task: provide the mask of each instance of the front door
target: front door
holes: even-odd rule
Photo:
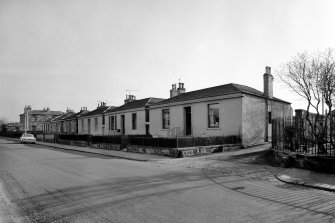
[[[192,124],[191,119],[192,121],[191,112],[191,107],[186,107],[184,108],[185,118],[185,135],[191,135],[192,133]]]
[[[123,115],[121,115],[121,134],[124,135],[125,133],[125,116]]]
[[[149,124],[146,124],[145,127],[146,131],[146,135],[149,135],[150,134],[149,129]]]
[[[92,133],[91,132],[91,122],[90,121],[92,120],[88,119],[88,134]]]

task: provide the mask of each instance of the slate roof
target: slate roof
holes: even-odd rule
[[[58,115],[63,113],[60,111],[52,111],[38,110],[33,110],[32,109],[31,114],[41,114],[43,115],[45,114]]]
[[[84,110],[81,111],[73,114],[72,114],[69,116],[64,118],[64,120],[69,120],[74,119],[89,112],[90,111]]]
[[[243,93],[256,96],[258,97],[265,98],[265,97],[264,93],[253,88],[247,86],[231,83],[227,84],[208,88],[198,90],[184,93],[176,96],[157,103],[154,105],[171,104],[169,103],[181,102],[199,99],[214,97],[218,96],[234,94],[239,93]],[[278,101],[285,103],[290,104],[290,103],[275,97],[273,97],[273,100]]]
[[[38,110],[34,110],[30,111],[30,114],[33,115],[53,115],[51,116],[60,115],[64,113],[60,111],[54,111]],[[25,113],[21,114],[21,115],[25,115],[23,114]]]
[[[58,121],[64,117],[68,115],[69,114],[63,114],[56,117],[50,119],[52,120],[49,121],[55,122],[53,121]]]
[[[59,120],[66,120],[70,117],[74,115],[76,113],[66,113],[68,114],[64,114]]]
[[[145,107],[156,103],[164,100],[165,99],[157,98],[150,97],[150,98],[141,99],[139,100],[135,100],[131,102],[129,102],[121,106],[113,108],[111,108],[105,111],[105,113],[114,112],[124,111],[134,109],[140,108],[144,108]]]
[[[102,106],[98,107],[98,108],[94,110],[84,114],[79,117],[84,117],[97,115],[101,114],[109,108],[114,108],[114,106]]]

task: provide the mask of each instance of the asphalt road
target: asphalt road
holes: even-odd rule
[[[152,162],[143,162],[120,159],[98,155],[60,150],[38,145],[22,145],[10,140],[0,139],[0,190],[0,195],[6,195],[8,212],[14,222],[149,222],[274,222],[335,222],[335,197],[334,193],[285,184],[276,180],[273,175],[278,168],[265,165],[260,154],[254,154],[246,156],[227,157],[218,155],[199,158],[193,158]],[[6,218],[0,222],[11,221]]]

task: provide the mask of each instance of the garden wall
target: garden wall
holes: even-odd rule
[[[318,156],[308,155],[301,154],[284,151],[270,150],[273,154],[274,160],[276,163],[280,164],[285,167],[293,167],[310,170],[322,172],[335,174],[335,159],[331,157]]]

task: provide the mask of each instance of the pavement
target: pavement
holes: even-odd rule
[[[281,181],[289,184],[293,184],[302,186],[309,187],[322,190],[331,191],[335,192],[335,175],[333,174],[328,174],[316,172],[308,170],[299,169],[293,168],[287,168],[275,175],[276,178]]]
[[[328,174],[316,172],[313,171],[294,168],[280,168],[278,172],[275,176],[278,180],[289,184],[293,184],[322,190],[331,191],[335,191],[335,174]],[[74,146],[51,143],[41,142],[37,141],[36,144],[55,148],[60,149],[83,152],[108,156],[115,157],[132,160],[141,161],[152,161],[150,162],[160,161],[164,160],[169,162],[178,159],[196,159],[202,156],[197,156],[185,158],[176,158],[147,154],[133,153],[121,151],[108,150],[85,147]],[[249,148],[233,151],[225,152],[216,154],[204,155],[207,156],[211,156],[215,157],[216,155],[233,156],[264,151],[270,148],[270,144],[261,144],[263,145],[253,146]],[[16,138],[11,140],[17,140]]]
[[[174,158],[162,156],[150,154],[134,153],[122,151],[109,150],[103,149],[99,149],[87,147],[73,146],[54,143],[49,143],[37,141],[36,144],[55,148],[59,149],[75,151],[83,152],[87,153],[96,154],[114,157],[131,160],[142,161],[154,161],[166,159],[172,159]]]

